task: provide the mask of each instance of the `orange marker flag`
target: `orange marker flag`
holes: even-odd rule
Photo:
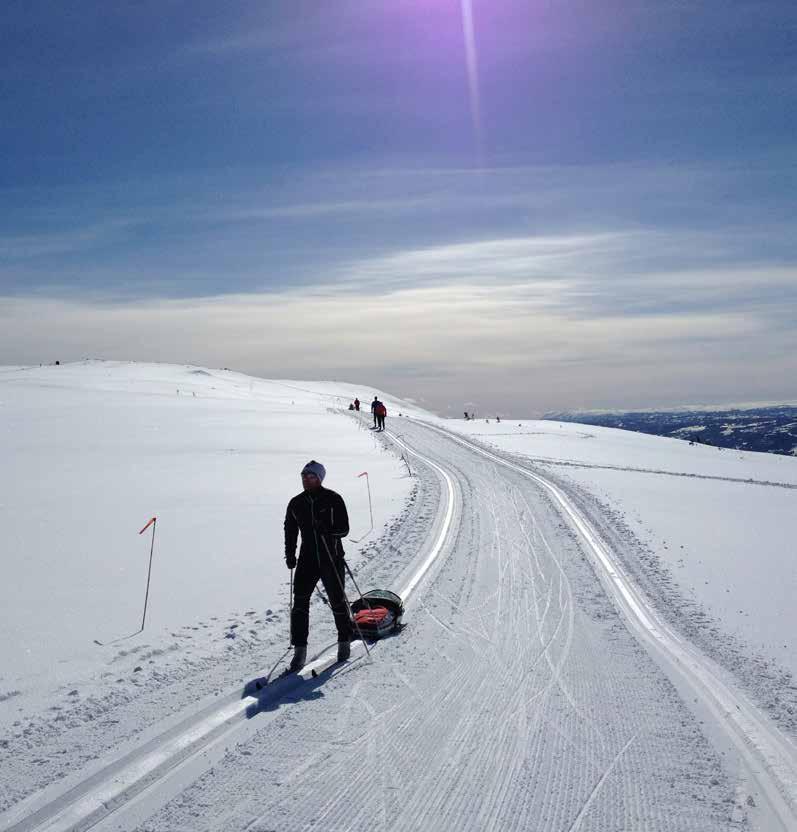
[[[156,517],[152,517],[148,522],[141,530],[138,534],[141,534],[149,528],[149,526],[156,522],[157,518]]]

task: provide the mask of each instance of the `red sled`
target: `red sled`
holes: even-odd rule
[[[374,640],[384,637],[400,630],[402,626],[403,604],[399,596],[389,591],[381,590],[373,590],[366,593],[351,605],[355,633],[365,639]]]

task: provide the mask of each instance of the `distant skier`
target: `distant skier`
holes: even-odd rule
[[[377,401],[374,411],[377,422],[377,431],[384,431],[385,427],[385,419],[387,412],[385,405],[381,401]]]
[[[349,659],[352,630],[350,614],[345,595],[345,578],[344,551],[340,540],[350,532],[346,506],[342,497],[337,493],[322,486],[326,471],[321,463],[311,460],[301,471],[303,491],[289,501],[285,518],[285,560],[289,569],[296,569],[291,614],[291,642],[295,650],[288,671],[295,672],[305,666],[309,625],[309,606],[311,596],[320,577],[334,615],[338,635],[338,662]],[[298,561],[295,554],[299,531],[301,539]]]
[[[355,411],[359,412],[360,408],[360,400],[357,398],[355,398],[354,403],[354,407]]]

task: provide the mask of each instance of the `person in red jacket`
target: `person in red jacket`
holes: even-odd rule
[[[384,431],[385,427],[385,419],[387,412],[385,405],[381,401],[377,401],[374,408],[374,412],[377,422],[377,431]]]

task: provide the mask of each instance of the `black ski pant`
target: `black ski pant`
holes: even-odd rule
[[[378,430],[384,430],[385,426],[385,416],[376,415],[377,422],[377,426]]]
[[[313,552],[302,552],[299,557],[294,578],[294,593],[291,617],[291,641],[294,646],[306,646],[308,639],[310,598],[320,578],[334,615],[339,641],[351,641],[352,629],[350,614],[345,597],[345,567],[342,558],[331,559],[324,545],[324,541],[320,540],[320,557]]]

